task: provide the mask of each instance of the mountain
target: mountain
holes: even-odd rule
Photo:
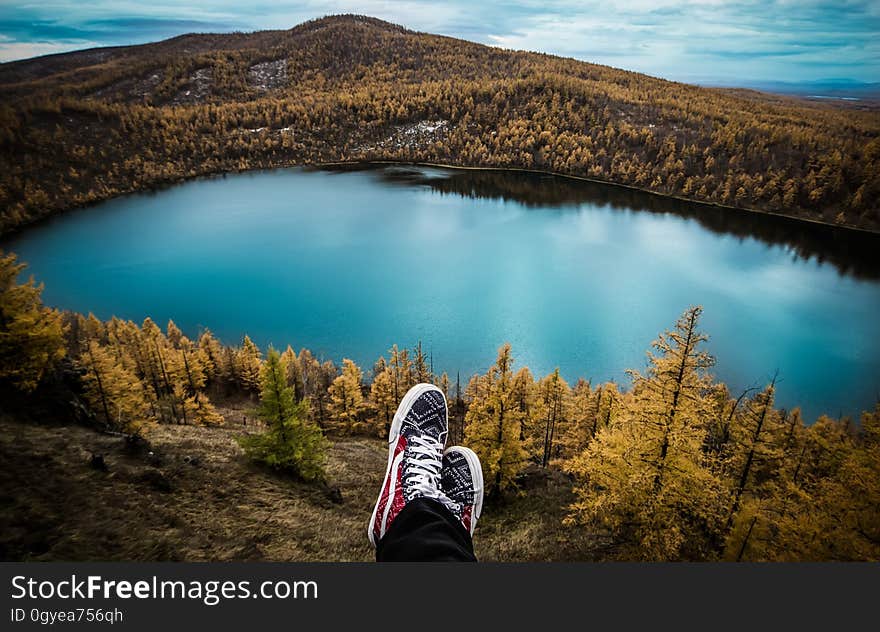
[[[830,78],[820,80],[795,82],[777,81],[746,81],[742,87],[746,87],[769,93],[800,96],[811,98],[833,98],[849,100],[860,100],[865,99],[880,100],[880,82],[866,82],[845,78]],[[729,85],[726,82],[700,82],[702,85],[720,87]]]
[[[547,171],[627,185],[677,197],[872,230],[880,230],[880,119],[871,103],[819,102],[752,91],[703,88],[550,55],[505,50],[414,31],[369,17],[348,15],[313,20],[287,30],[248,33],[185,35],[153,44],[95,49],[0,64],[0,232],[12,230],[50,214],[120,194],[157,187],[189,177],[234,170],[328,162],[385,160]]]

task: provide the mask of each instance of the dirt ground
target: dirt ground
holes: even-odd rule
[[[179,560],[372,561],[374,553],[366,537],[366,527],[384,471],[387,452],[381,440],[362,438],[332,438],[329,446],[327,488],[301,483],[246,461],[234,437],[254,428],[245,408],[222,409],[228,424],[218,428],[163,425],[154,429],[148,448],[131,449],[124,439],[79,426],[37,425],[0,418],[0,558],[4,560]],[[560,525],[570,498],[569,486],[560,473],[536,470],[524,479],[523,493],[486,506],[475,534],[475,548],[481,561],[589,560],[595,556],[589,540],[577,530]],[[100,454],[105,468],[93,461]]]

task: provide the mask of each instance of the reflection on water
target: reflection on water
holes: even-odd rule
[[[789,249],[794,256],[833,264],[841,273],[864,279],[880,279],[880,235],[771,215],[694,203],[628,188],[544,174],[495,170],[453,170],[403,166],[383,169],[381,173],[385,181],[409,185],[426,185],[439,192],[474,198],[489,198],[517,202],[529,207],[575,206],[587,203],[616,209],[675,215],[693,220],[715,233],[757,239],[769,245],[778,245]]]
[[[45,289],[45,302],[56,307],[141,321],[147,316],[164,325],[171,318],[191,338],[207,325],[223,342],[238,343],[245,332],[262,347],[294,345],[338,361],[347,356],[367,368],[394,343],[410,348],[420,340],[439,370],[467,377],[486,370],[501,343],[511,342],[517,363],[541,376],[557,367],[569,382],[580,377],[629,383],[623,369],[643,367],[648,344],[692,303],[705,306],[702,328],[711,336],[706,349],[717,357],[715,375],[736,391],[760,384],[779,370],[778,404],[784,407],[801,405],[808,420],[824,412],[855,414],[874,405],[880,385],[880,287],[875,260],[856,234],[769,217],[701,207],[618,188],[537,175],[396,166],[350,173],[283,169],[196,180],[153,193],[127,196],[56,217],[0,242],[0,247],[17,252]]]

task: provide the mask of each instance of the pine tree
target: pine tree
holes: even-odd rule
[[[161,330],[150,318],[145,318],[141,328],[144,353],[148,359],[150,370],[156,383],[157,402],[163,419],[168,419],[175,423],[184,423],[183,410],[179,407],[174,382],[170,373],[168,360],[169,352],[167,341]]]
[[[521,408],[521,393],[515,388],[510,344],[505,344],[500,348],[496,362],[484,376],[474,376],[468,387],[469,408],[465,417],[465,444],[476,452],[482,464],[487,493],[500,494],[507,490],[516,488],[516,478],[526,464],[528,456],[522,435],[525,415]]]
[[[220,344],[210,330],[207,329],[199,336],[198,345],[200,357],[205,372],[206,382],[208,386],[218,385],[224,382],[227,377],[228,367],[225,367],[223,352]]]
[[[263,434],[249,435],[239,438],[239,442],[249,457],[276,469],[290,472],[307,481],[324,479],[324,467],[326,444],[322,431],[308,419],[307,404],[295,402],[293,390],[287,383],[287,369],[276,350],[270,348],[265,362],[261,368],[261,397],[257,415],[269,427]]]
[[[744,494],[748,491],[755,495],[762,495],[760,486],[771,483],[781,462],[781,444],[778,440],[781,420],[778,412],[773,408],[776,377],[762,392],[748,401],[742,414],[737,415],[731,429],[731,440],[734,445],[734,453],[731,458],[731,464],[734,475],[732,487],[732,499],[727,519],[727,529],[731,528]]]
[[[811,559],[864,560],[880,561],[880,403],[873,411],[863,413],[860,428],[853,441],[843,438],[841,442],[843,457],[834,475],[825,479],[817,486],[814,496],[818,501],[816,505],[824,508],[819,531],[823,536],[821,540],[824,550],[818,555],[811,555]]]
[[[422,348],[422,344],[420,340],[414,350],[416,355],[413,364],[413,379],[414,383],[433,383],[433,374],[429,366],[428,360],[424,354]]]
[[[79,362],[86,367],[84,378],[87,401],[108,427],[128,435],[141,436],[147,432],[152,424],[148,404],[144,396],[143,385],[131,371],[127,370],[111,351],[93,340],[88,343],[86,352]]]
[[[387,436],[389,432],[398,403],[394,398],[393,391],[393,381],[391,371],[386,368],[375,376],[372,383],[370,397],[373,406],[376,412],[376,433],[380,436]]]
[[[544,378],[537,384],[535,404],[531,412],[531,432],[529,438],[530,451],[542,467],[546,468],[558,452],[556,444],[560,428],[564,426],[569,415],[571,392],[568,385],[559,373],[557,367],[554,372]]]
[[[450,383],[448,375],[445,371],[438,378],[434,380],[435,385],[442,391],[448,402],[450,395]]]
[[[65,351],[61,316],[57,311],[44,307],[40,297],[43,285],[36,286],[32,278],[22,285],[15,281],[25,266],[16,262],[16,256],[12,253],[5,255],[0,250],[0,382],[7,382],[19,391],[30,392],[35,389],[46,372],[65,355]]]
[[[332,426],[338,431],[344,433],[355,433],[365,430],[362,417],[365,407],[362,391],[362,371],[352,360],[345,358],[343,362],[342,374],[335,379],[329,389],[329,412],[332,422]]]
[[[673,328],[653,342],[654,352],[648,354],[649,366],[646,375],[631,371],[633,386],[611,425],[602,428],[584,452],[567,462],[566,469],[576,477],[576,499],[567,522],[585,524],[594,529],[608,531],[619,544],[621,555],[629,559],[704,559],[714,555],[724,519],[725,497],[722,483],[707,463],[703,448],[706,435],[707,394],[713,389],[708,371],[714,360],[698,346],[708,338],[697,330],[701,308],[695,307],[686,311]]]
[[[184,342],[185,338],[182,331],[179,329],[173,321],[169,319],[166,329],[166,337],[171,347],[178,349],[180,348]]]
[[[750,480],[728,538],[727,559],[752,561],[853,560],[880,560],[880,406],[872,412],[863,414],[860,428],[855,432],[847,419],[837,420],[823,416],[815,423],[794,432],[801,435],[802,444],[794,460],[783,464],[769,477],[758,467],[754,482]],[[772,442],[776,452],[772,461],[779,463],[778,455],[791,447],[787,432],[769,435],[766,442]]]
[[[416,383],[413,376],[413,366],[406,349],[399,350],[395,343],[389,351],[390,355],[389,366],[392,372],[392,378],[395,400],[399,402],[407,391]]]
[[[327,413],[329,397],[329,387],[338,374],[337,368],[330,361],[320,362],[306,349],[302,349],[299,355],[299,359],[303,378],[304,399],[308,401],[311,415],[322,428],[327,426]]]
[[[248,393],[253,394],[260,392],[261,384],[261,355],[259,349],[246,334],[243,339],[242,345],[237,351],[235,355],[235,371],[238,382],[241,389]]]
[[[206,382],[205,373],[198,353],[194,351],[190,342],[184,338],[181,344],[180,356],[183,361],[183,374],[178,382],[178,393],[184,413],[184,417],[197,425],[220,425],[224,423],[224,419],[216,410],[203,390]]]
[[[460,373],[457,371],[456,380],[455,393],[449,402],[450,407],[449,414],[450,413],[448,442],[454,445],[464,443],[465,427],[465,415],[467,407],[465,403],[461,386]]]
[[[302,401],[305,395],[304,390],[303,373],[299,358],[290,345],[288,345],[284,352],[280,355],[287,368],[287,377],[288,385],[294,389],[294,393],[295,401]]]
[[[588,381],[579,379],[570,391],[569,400],[569,415],[567,419],[562,419],[559,432],[558,447],[559,456],[563,459],[567,459],[581,453],[587,446],[597,432],[599,413],[599,406],[602,400],[602,386],[593,392]]]

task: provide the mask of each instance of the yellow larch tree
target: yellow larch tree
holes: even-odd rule
[[[44,307],[41,300],[42,285],[35,285],[33,278],[22,284],[17,283],[17,278],[25,266],[16,262],[16,255],[10,253],[5,255],[0,250],[0,382],[7,382],[19,391],[30,392],[35,389],[46,372],[65,355],[61,315],[57,311]]]
[[[333,382],[329,389],[329,413],[332,427],[339,432],[346,433],[357,433],[366,430],[364,421],[362,417],[365,410],[365,404],[362,391],[362,371],[352,360],[345,358],[343,362],[341,374]]]
[[[619,554],[628,559],[665,560],[711,558],[715,553],[727,506],[723,484],[706,462],[703,449],[706,432],[705,418],[708,392],[713,388],[709,370],[713,364],[713,358],[699,348],[707,337],[697,329],[701,308],[694,307],[687,310],[672,329],[659,336],[648,355],[649,365],[645,375],[631,370],[632,389],[623,400],[612,424],[602,428],[584,452],[567,462],[566,469],[576,477],[576,499],[567,522],[583,524],[596,531],[608,533],[620,546]]]
[[[469,407],[465,417],[465,445],[474,450],[481,461],[487,493],[496,495],[515,488],[517,476],[526,465],[528,456],[522,434],[525,415],[521,409],[521,393],[516,389],[512,369],[513,361],[510,344],[505,344],[499,350],[495,364],[483,375],[474,376],[468,385],[466,397],[469,401]]]

